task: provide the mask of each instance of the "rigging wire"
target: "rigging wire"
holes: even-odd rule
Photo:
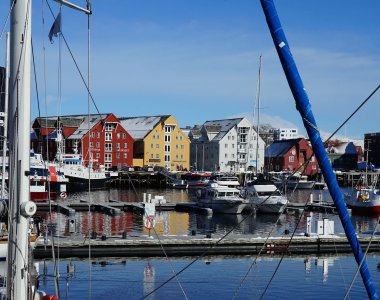
[[[79,74],[86,89],[98,114],[100,114],[100,112],[96,104],[95,100],[92,95],[84,77],[75,58],[73,53],[63,33],[64,32],[60,32],[60,36],[61,35],[66,46],[74,63]],[[55,20],[55,16],[49,3],[48,0],[45,0],[52,15]]]
[[[372,242],[376,232],[378,225],[380,221],[380,217],[378,217],[376,223],[376,225],[372,233],[370,240],[367,245],[366,250],[362,259],[359,264],[350,284],[346,292],[344,299],[347,299],[355,281],[362,265],[365,260]]]
[[[378,85],[370,94],[354,111],[332,134],[328,137],[324,143],[325,144],[346,124],[364,105],[365,103],[369,101],[376,92],[380,89],[380,85]],[[279,262],[278,266],[274,272],[263,293],[261,297],[261,299],[263,298],[267,290],[277,271],[279,266],[282,262],[283,256],[282,256]],[[355,277],[356,279],[357,273],[358,273],[363,262],[366,256],[364,255],[362,260],[359,266],[358,267]],[[309,163],[314,154],[314,152],[313,152],[310,157],[307,161],[307,163]],[[295,231],[298,226],[299,222],[296,226]],[[288,246],[290,245],[292,238],[291,239]],[[315,130],[319,131],[318,128]],[[366,252],[367,253],[368,251],[368,247]],[[302,214],[303,215],[304,214],[304,210]],[[294,230],[293,234],[293,236],[295,232]],[[307,120],[303,120],[306,121],[307,123]]]
[[[153,223],[153,220],[151,220],[144,208],[144,214],[149,222],[150,225],[153,229],[153,231],[165,256],[165,257],[168,261],[172,272],[186,300],[187,299],[188,299],[187,295],[178,277],[179,274],[175,271],[173,264],[166,251],[161,240],[161,239],[158,234]],[[127,175],[132,185],[132,187],[136,195],[137,197],[138,195],[137,191],[134,185],[128,172],[127,171]]]
[[[13,0],[10,6],[10,8],[7,15],[6,19],[4,21],[0,35],[0,41],[5,31],[5,28],[7,24],[11,13],[13,9],[14,5],[16,1],[17,0]]]

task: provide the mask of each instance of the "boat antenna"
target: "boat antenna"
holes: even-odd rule
[[[283,68],[289,85],[296,103],[297,109],[300,113],[318,162],[332,198],[336,207],[348,240],[350,244],[357,262],[360,267],[362,279],[370,299],[379,299],[366,263],[364,256],[348,213],[345,203],[330,162],[328,159],[315,119],[312,112],[310,103],[299,73],[292,55],[284,32],[281,25],[273,0],[260,0],[272,38]]]

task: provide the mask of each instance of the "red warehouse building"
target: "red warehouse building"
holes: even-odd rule
[[[126,130],[122,126],[118,118],[113,113],[108,114],[86,115],[78,115],[57,117],[39,118],[35,120],[33,124],[34,134],[32,141],[32,147],[36,152],[43,153],[45,159],[53,160],[57,153],[58,147],[65,153],[81,153],[85,164],[89,164],[89,158],[92,158],[93,165],[94,169],[103,165],[107,168],[114,166],[121,168],[124,166],[131,166],[133,161],[133,146],[134,140]],[[48,153],[46,156],[46,143],[49,144]]]
[[[310,176],[316,175],[319,171],[318,163],[314,155],[312,156],[313,151],[310,142],[303,138],[299,138],[295,139],[281,140],[273,142],[265,151],[265,169],[268,171],[295,171],[296,169],[303,174]],[[304,164],[311,156],[311,160],[305,166]]]

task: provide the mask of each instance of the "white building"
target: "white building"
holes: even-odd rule
[[[284,140],[297,138],[299,137],[297,128],[280,128],[274,130],[274,140]]]
[[[191,141],[190,152],[190,164],[195,170],[210,171],[231,172],[252,170],[256,170],[256,155],[257,157],[257,170],[262,171],[264,164],[264,153],[265,143],[260,137],[257,143],[257,134],[251,123],[245,118],[230,119],[207,121],[200,127],[195,127],[190,131],[189,136]]]

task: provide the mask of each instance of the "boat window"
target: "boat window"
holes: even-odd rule
[[[224,192],[219,192],[218,195],[219,197],[223,197],[226,196],[226,193]]]
[[[234,193],[232,192],[226,192],[226,196],[230,197],[234,196]]]

